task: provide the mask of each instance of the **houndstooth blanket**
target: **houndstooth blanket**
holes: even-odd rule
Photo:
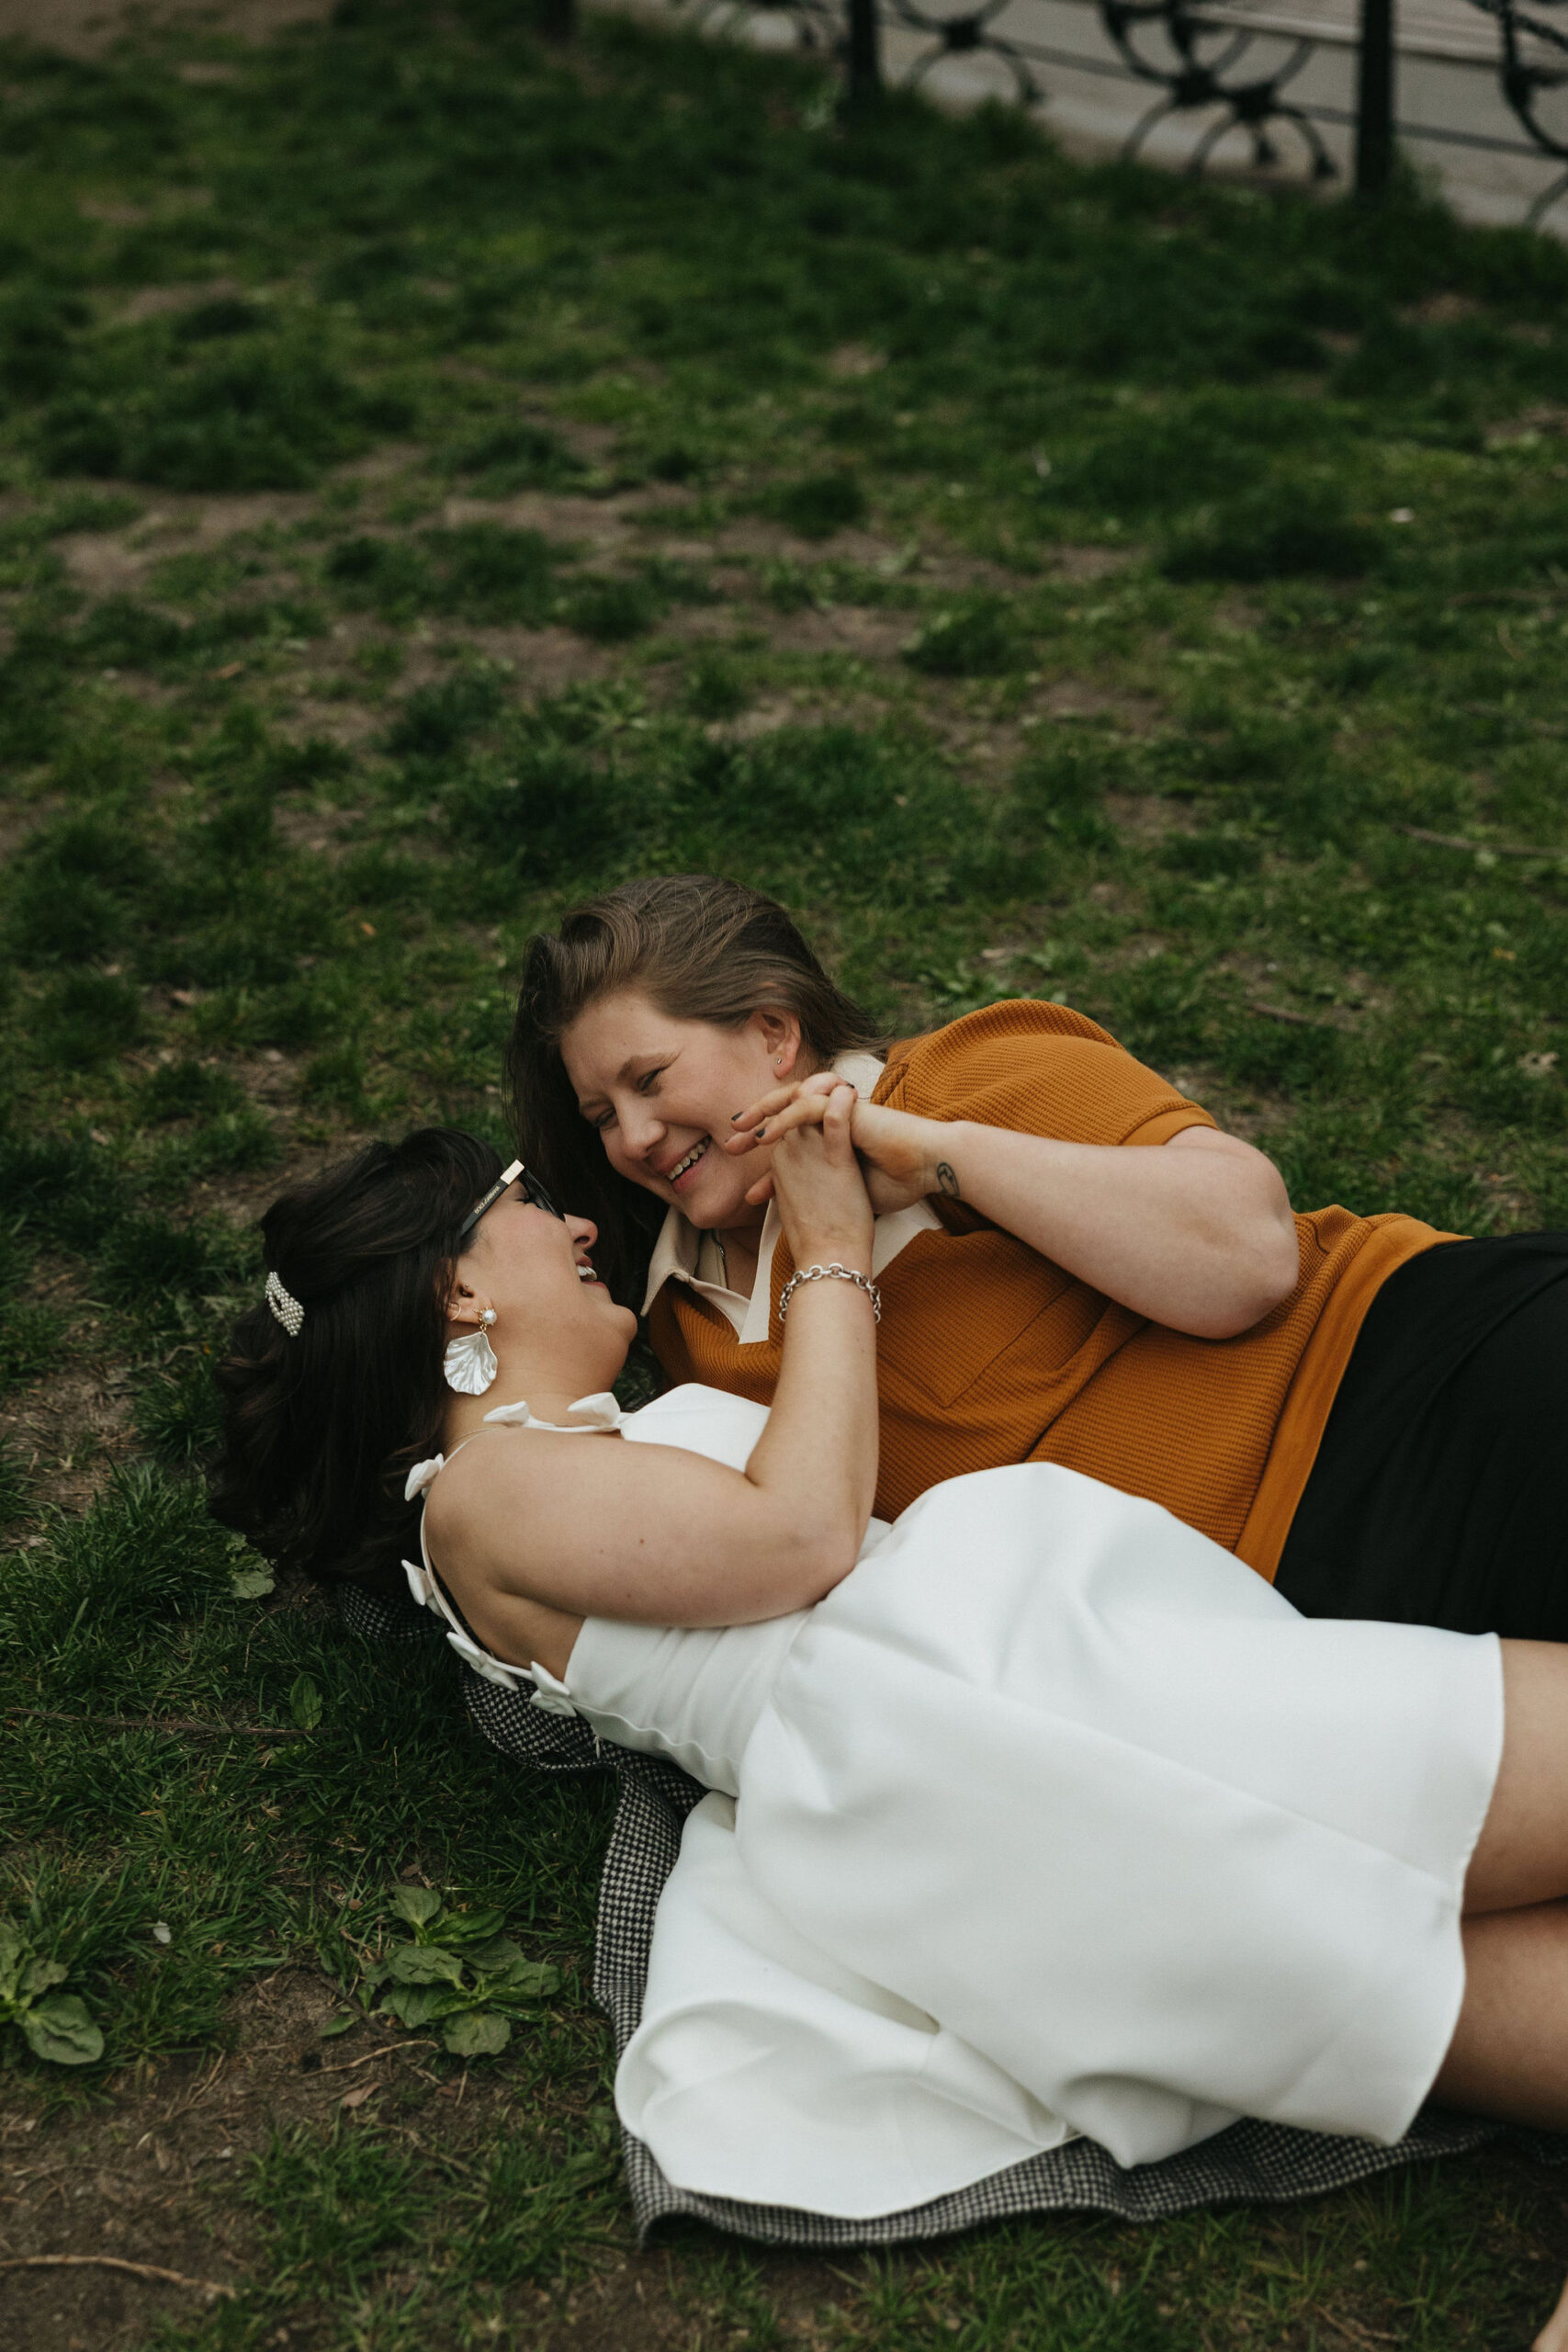
[[[1123,2170],[1099,2144],[1084,2139],[1029,2158],[955,2193],[899,2212],[858,2221],[726,2199],[682,2190],[668,2180],[643,2143],[623,2134],[626,2178],[640,2243],[669,2215],[689,2215],[756,2241],[817,2249],[922,2240],[1025,2213],[1079,2208],[1146,2222],[1209,2203],[1284,2201],[1336,2188],[1404,2164],[1472,2150],[1506,2129],[1483,2120],[1427,2109],[1400,2143],[1389,2147],[1246,2120],[1166,2162]],[[592,1989],[612,2023],[618,2057],[640,2019],[656,1905],[678,1855],[684,1819],[705,1791],[670,1763],[600,1743],[580,1719],[536,1712],[525,1693],[500,1688],[459,1663],[465,1702],[477,1725],[500,1751],[548,1773],[612,1770],[618,1778],[618,1800],[600,1890]],[[399,1644],[438,1636],[429,1614],[409,1603],[389,1602],[349,1589],[339,1604],[348,1627],[371,1641]],[[1515,2132],[1507,2135],[1526,2153],[1550,2164],[1568,2161],[1568,2135]]]

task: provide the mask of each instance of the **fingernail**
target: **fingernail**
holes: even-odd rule
[[[731,1124],[739,1124],[742,1114],[731,1114]]]
[[[764,1125],[758,1127],[754,1132],[756,1138],[760,1139],[766,1135],[766,1125],[764,1122]]]

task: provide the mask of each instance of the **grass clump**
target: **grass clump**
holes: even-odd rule
[[[398,621],[425,611],[481,622],[509,622],[539,628],[555,616],[558,594],[555,575],[558,553],[541,533],[483,522],[425,531],[413,542],[355,537],[334,548],[326,565],[327,577],[346,605],[373,608],[383,618]]]
[[[751,698],[742,673],[734,658],[716,649],[705,649],[693,659],[686,673],[685,704],[694,717],[706,721],[725,721],[738,717]]]
[[[869,511],[865,494],[857,476],[847,470],[836,470],[809,476],[780,486],[769,500],[769,510],[799,537],[824,539],[839,530],[863,523]]]
[[[216,1117],[240,1110],[245,1097],[232,1075],[220,1068],[185,1056],[156,1066],[141,1084],[139,1104],[142,1118],[154,1123]]]
[[[140,1443],[162,1464],[177,1468],[206,1464],[215,1453],[221,1433],[221,1398],[212,1377],[213,1354],[209,1345],[193,1349],[176,1371],[159,1371],[150,1375],[138,1396],[135,1408],[135,1428]]]
[[[1173,539],[1163,559],[1163,570],[1171,580],[1257,582],[1307,573],[1358,580],[1374,567],[1382,549],[1380,535],[1348,511],[1341,486],[1331,483],[1323,485],[1273,484],[1221,504]]]
[[[406,698],[387,740],[387,749],[395,755],[430,760],[443,758],[495,717],[504,700],[500,681],[490,673],[466,672],[417,690]]]
[[[473,477],[472,488],[477,496],[500,499],[532,489],[571,490],[592,478],[592,469],[573,454],[558,431],[539,424],[523,420],[496,424],[457,446],[450,459],[455,472]]]
[[[624,643],[648,631],[659,618],[660,607],[655,590],[646,580],[605,577],[583,581],[564,602],[564,614],[573,629],[603,645]]]
[[[70,971],[51,985],[40,1008],[40,1040],[44,1053],[68,1070],[85,1070],[118,1056],[139,1040],[143,1031],[141,999],[136,989],[121,978],[89,969]]]
[[[1021,667],[1025,650],[1011,605],[997,595],[976,594],[941,608],[910,638],[904,649],[905,658],[913,668],[932,676],[959,678],[998,676]]]
[[[254,1263],[255,1250],[226,1227],[208,1223],[181,1225],[152,1212],[133,1212],[116,1222],[96,1254],[98,1282],[112,1303],[165,1314],[179,1296],[195,1299],[229,1292],[236,1276]]]
[[[9,896],[9,928],[15,951],[28,961],[53,963],[91,957],[121,944],[134,925],[134,894],[151,879],[152,863],[137,829],[111,814],[86,813],[62,820],[34,833],[15,865]]]
[[[22,1517],[28,1507],[29,1489],[26,1467],[16,1446],[8,1439],[0,1444],[0,1528],[7,1527]]]
[[[309,345],[279,343],[274,347],[242,348],[171,369],[134,399],[85,387],[62,394],[39,416],[37,431],[38,456],[46,473],[133,480],[181,491],[220,492],[300,489],[315,481],[325,466],[363,452],[380,433],[401,429],[411,421],[407,405],[389,393],[367,394]],[[186,339],[197,355],[202,344],[189,329],[200,311],[187,315]],[[232,315],[227,306],[207,306],[206,318]],[[256,323],[247,311],[247,334]],[[208,334],[232,334],[229,326]]]

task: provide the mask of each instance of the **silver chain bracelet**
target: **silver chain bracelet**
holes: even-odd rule
[[[791,1296],[798,1284],[814,1280],[835,1279],[853,1283],[866,1294],[872,1305],[875,1322],[880,1324],[882,1311],[881,1294],[875,1283],[864,1274],[835,1261],[827,1265],[816,1264],[796,1271],[784,1288],[778,1305],[778,1316],[781,1327],[784,1320]]]

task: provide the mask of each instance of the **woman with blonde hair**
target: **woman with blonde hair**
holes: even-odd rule
[[[836,987],[781,906],[715,876],[633,881],[579,908],[528,944],[508,1062],[523,1149],[555,1189],[591,1208],[615,1295],[642,1313],[664,1374],[769,1402],[781,1365],[780,1301],[795,1265],[770,1200],[769,1154],[842,1080],[856,1090],[852,1133],[877,1213],[872,1264],[886,1301],[879,1357],[880,1513],[893,1516],[940,1479],[1009,1462],[1055,1462],[1159,1503],[1246,1562],[1310,1616],[1368,1616],[1551,1639],[1568,1637],[1568,1592],[1558,1519],[1559,1401],[1568,1380],[1568,1235],[1466,1240],[1400,1214],[1361,1216],[1339,1205],[1293,1214],[1278,1170],[1081,1013],[1053,1002],[1000,1002],[889,1049],[863,1012]]]

